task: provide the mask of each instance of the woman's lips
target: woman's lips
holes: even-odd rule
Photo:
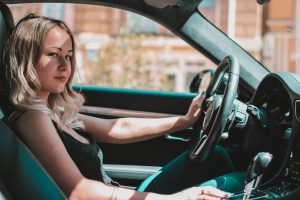
[[[68,80],[68,78],[64,76],[60,76],[58,77],[54,77],[58,80],[64,82]]]

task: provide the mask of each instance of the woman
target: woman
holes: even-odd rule
[[[71,84],[75,71],[75,43],[71,32],[67,26],[61,21],[30,14],[20,20],[8,41],[4,51],[4,57],[10,101],[15,111],[9,115],[8,120],[11,125],[67,196],[71,199],[170,199],[206,199],[225,198],[226,194],[218,189],[210,187],[192,187],[173,194],[165,195],[147,192],[139,192],[119,187],[117,183],[111,180],[105,173],[102,167],[102,154],[96,142],[119,143],[127,143],[140,141],[160,136],[190,126],[197,120],[199,113],[199,106],[202,102],[203,96],[199,95],[192,102],[186,115],[181,117],[174,117],[155,119],[147,119],[127,118],[107,120],[84,115],[78,113],[84,102],[83,97],[72,90]]]

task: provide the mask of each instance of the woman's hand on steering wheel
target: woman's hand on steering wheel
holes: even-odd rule
[[[200,115],[200,111],[202,104],[203,100],[205,99],[206,93],[205,91],[201,91],[192,101],[192,103],[191,103],[187,113],[184,117],[185,125],[185,127],[189,127],[193,125],[198,119]]]

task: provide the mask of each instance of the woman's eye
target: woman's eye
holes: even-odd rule
[[[56,53],[52,52],[48,54],[48,56],[53,57],[57,57],[59,55]]]
[[[69,61],[71,61],[72,57],[73,56],[65,56],[65,59]]]

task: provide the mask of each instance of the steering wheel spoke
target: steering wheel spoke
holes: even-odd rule
[[[200,138],[201,139],[197,140],[197,144],[195,146],[194,144],[194,149],[192,149],[192,154],[194,155],[198,155],[201,150],[203,147],[203,145],[207,139],[207,135],[205,134],[201,135],[200,134]]]

